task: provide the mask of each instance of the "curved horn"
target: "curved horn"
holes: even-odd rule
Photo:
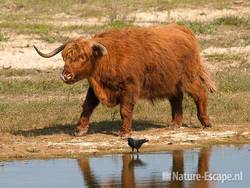
[[[51,52],[47,54],[43,53],[41,51],[40,52],[36,46],[33,46],[39,55],[45,58],[49,58],[57,54],[64,49],[67,43],[66,43],[62,45],[57,48]]]

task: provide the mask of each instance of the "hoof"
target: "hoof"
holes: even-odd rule
[[[190,125],[184,123],[184,125],[183,123],[181,127],[186,128],[190,128],[192,126],[188,126]]]
[[[172,122],[169,124],[169,128],[173,129],[177,129],[181,127],[178,123],[174,122]]]
[[[88,131],[88,127],[84,127],[86,128],[76,128],[76,129],[73,135],[77,137],[80,137],[86,135]]]
[[[123,138],[127,138],[131,136],[131,132],[127,132],[121,131],[118,133],[118,137],[119,136]]]
[[[212,128],[212,126],[209,122],[209,124],[203,126],[203,129]]]

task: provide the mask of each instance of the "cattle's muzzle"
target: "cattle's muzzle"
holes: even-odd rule
[[[63,71],[60,76],[60,77],[64,82],[68,84],[72,84],[76,82],[74,78],[74,75],[71,73],[67,73],[64,71]]]

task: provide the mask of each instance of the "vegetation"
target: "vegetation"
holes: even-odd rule
[[[205,56],[208,58],[208,61],[218,61],[216,62],[225,61],[231,62],[235,61],[239,61],[243,63],[246,61],[247,61],[248,55],[240,53],[215,53],[211,54]]]
[[[2,41],[6,41],[7,39],[4,34],[0,32],[0,43]]]
[[[10,70],[1,70],[0,89],[1,96],[5,98],[0,99],[0,132],[13,132],[27,129],[45,127],[50,127],[62,125],[72,125],[76,123],[78,119],[86,90],[88,86],[87,82],[83,81],[73,85],[67,85],[58,79],[58,70],[48,72],[31,70],[26,71],[22,70]],[[219,91],[215,94],[209,95],[209,110],[212,120],[215,124],[226,123],[226,124],[245,123],[249,121],[250,111],[248,107],[250,103],[249,97],[245,97],[250,94],[250,75],[236,69],[225,72],[218,72],[215,76],[216,81]],[[170,108],[167,101],[155,101],[154,105],[146,101],[140,101],[136,106],[134,115],[134,119],[136,123],[134,129],[149,123],[155,126],[166,126],[170,121]],[[95,112],[92,120],[100,126],[103,124],[120,124],[119,107],[111,109],[100,105]],[[196,109],[191,98],[186,96],[184,101],[185,123],[200,126],[196,116]]]
[[[134,27],[137,23],[132,18],[128,18],[128,13],[138,11],[157,11],[166,10],[170,12],[175,8],[194,7],[225,8],[232,6],[232,0],[226,0],[222,1],[214,0],[142,0],[138,1],[132,0],[125,1],[121,0],[54,0],[52,4],[50,0],[0,0],[1,7],[0,16],[0,42],[7,40],[8,33],[34,35],[45,41],[50,43],[66,41],[73,33],[82,34],[90,34],[114,28]],[[46,128],[50,129],[54,127],[70,127],[78,120],[88,83],[84,81],[71,85],[64,84],[59,78],[59,70],[40,71],[36,70],[29,70],[1,69],[0,74],[0,132],[8,132],[15,133],[20,130]],[[224,68],[214,75],[219,92],[209,95],[209,111],[213,124],[244,124],[250,122],[250,98],[245,96],[250,96],[250,67],[248,62],[249,56],[239,53],[217,53],[206,55],[206,59],[213,64],[238,63],[238,68]],[[249,29],[250,23],[250,17],[226,16],[205,22],[178,20],[179,24],[186,25],[194,31],[200,40],[202,48],[212,47],[226,47],[250,45]],[[135,108],[134,119],[135,129],[146,124],[150,124],[154,126],[166,126],[170,121],[170,109],[167,101],[155,101],[154,105],[146,101],[140,101]],[[91,122],[97,126],[103,126],[107,127],[120,124],[119,108],[110,109],[100,105],[95,112]],[[57,24],[52,22],[58,18],[70,17],[82,19],[91,17],[100,18],[105,17],[107,21],[99,24]],[[196,116],[196,109],[191,98],[185,95],[184,106],[185,118],[184,123],[200,126]]]

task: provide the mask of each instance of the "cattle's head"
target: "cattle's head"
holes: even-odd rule
[[[89,77],[93,71],[95,62],[97,59],[107,54],[107,49],[101,44],[95,41],[91,40],[85,40],[82,38],[76,38],[78,39],[73,39],[66,43],[62,45],[53,51],[47,54],[45,54],[41,52],[34,46],[34,47],[39,55],[46,58],[49,58],[55,55],[61,51],[62,51],[62,56],[65,63],[64,68],[60,76],[63,81],[68,84],[72,84],[78,81]]]

